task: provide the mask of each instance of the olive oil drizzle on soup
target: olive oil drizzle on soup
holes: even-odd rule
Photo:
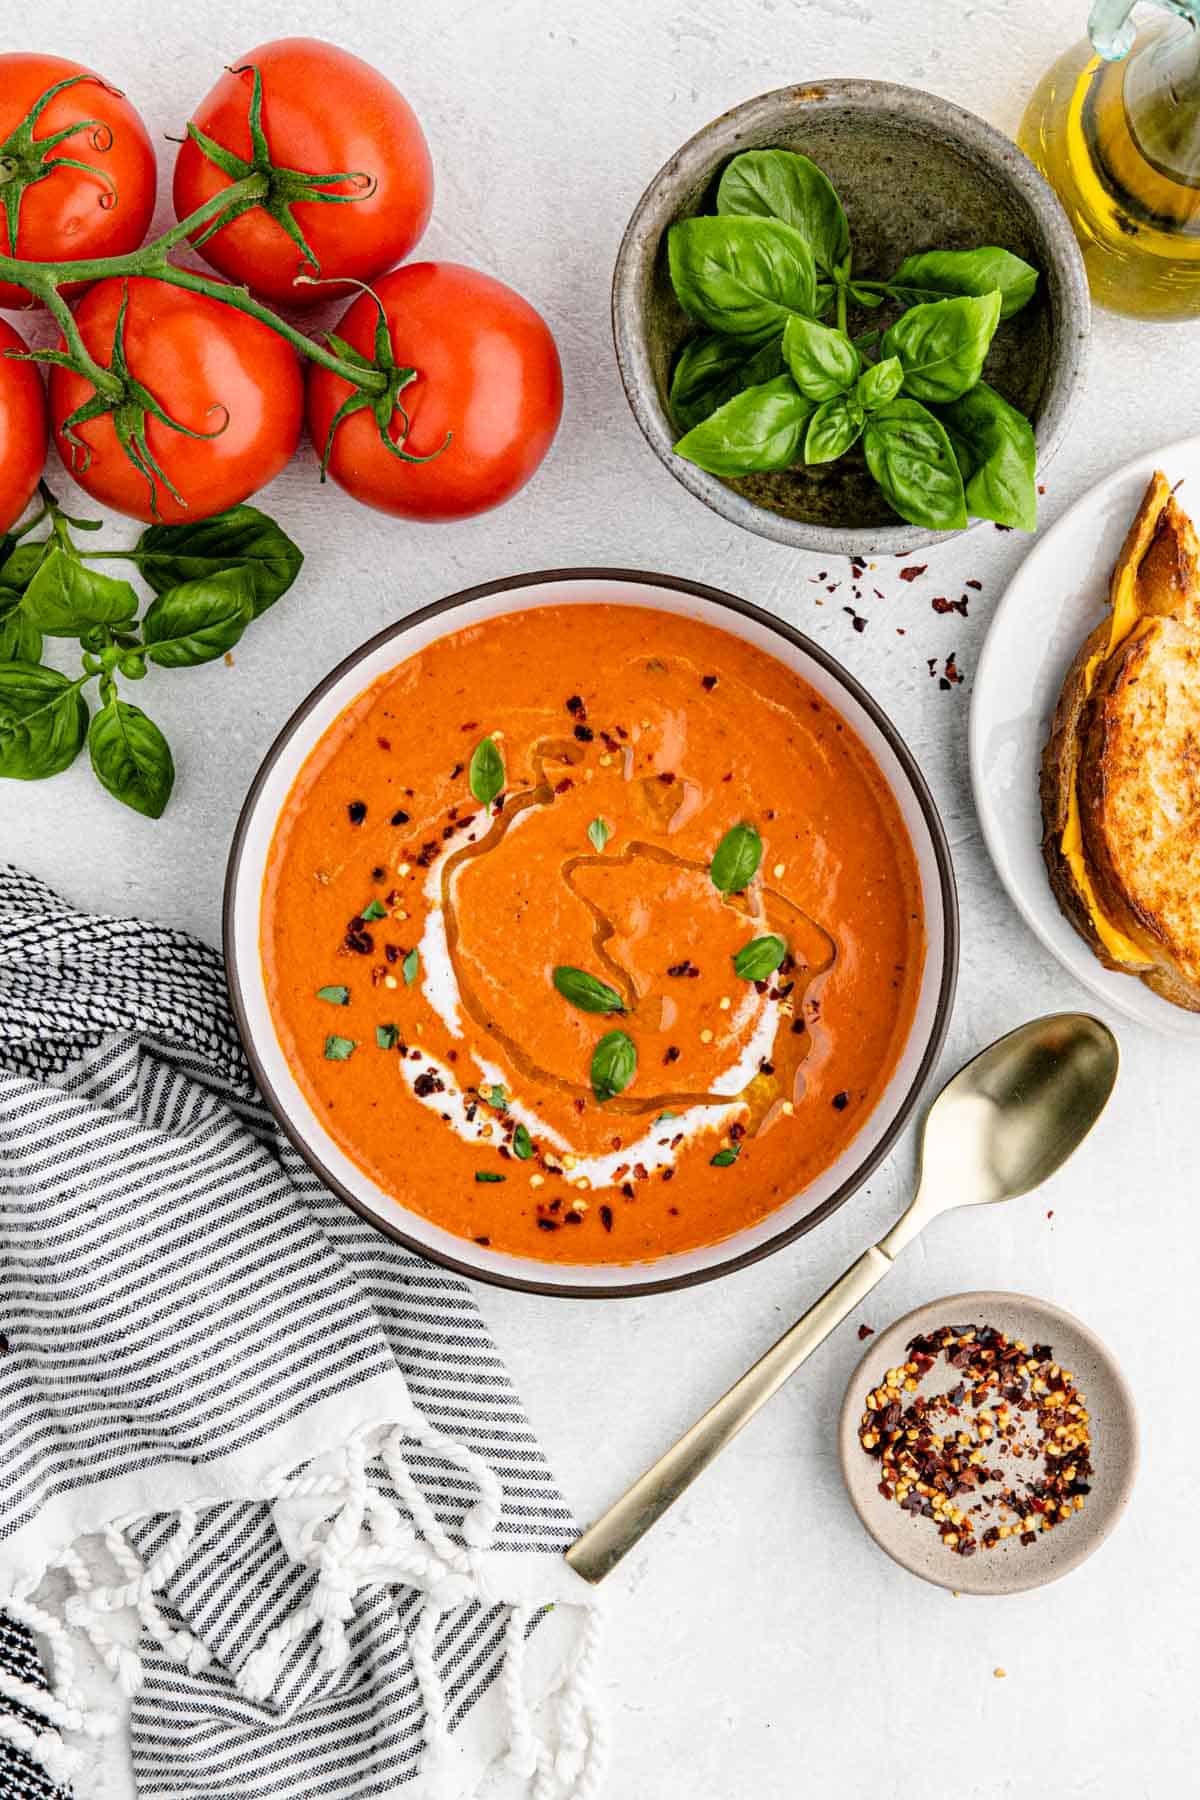
[[[528,610],[467,627],[423,649],[367,690],[329,729],[301,771],[275,830],[264,891],[262,952],[275,1029],[300,1084],[341,1149],[400,1203],[475,1242],[554,1262],[637,1262],[712,1243],[772,1212],[838,1157],[880,1097],[912,1023],[925,950],[916,861],[896,804],[873,759],[842,716],[776,659],[715,627],[641,607],[581,604]]]

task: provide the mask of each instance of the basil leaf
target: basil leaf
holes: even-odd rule
[[[816,402],[823,402],[843,393],[855,383],[861,364],[859,353],[842,332],[796,315],[789,319],[783,334],[783,354],[789,370],[800,392]]]
[[[603,1103],[624,1091],[634,1079],[637,1065],[637,1052],[633,1041],[624,1031],[617,1029],[606,1033],[599,1041],[593,1054],[590,1072],[593,1094],[598,1102]]]
[[[32,542],[20,542],[5,557],[0,566],[0,585],[23,592],[40,566],[44,556],[57,547],[53,540],[39,540]]]
[[[498,1172],[477,1170],[474,1176],[475,1182],[493,1184],[506,1181],[506,1177]]]
[[[362,910],[359,916],[365,921],[374,921],[387,916],[387,908],[376,899],[372,899]]]
[[[721,840],[710,864],[710,878],[719,891],[726,893],[743,891],[757,871],[762,857],[762,840],[756,829],[743,820],[730,829]]]
[[[1037,527],[1036,444],[1031,421],[983,382],[946,408],[941,415],[965,481],[965,495],[968,508],[975,515],[1032,532]]]
[[[613,987],[586,971],[570,966],[556,966],[552,974],[552,981],[555,988],[568,1002],[584,1012],[605,1014],[622,1013],[626,1010],[622,996]]]
[[[229,569],[164,590],[151,604],[141,623],[148,658],[162,667],[189,667],[215,660],[235,645],[253,617],[253,589],[250,575],[242,569]]]
[[[509,1102],[507,1092],[504,1086],[500,1084],[493,1084],[486,1090],[481,1092],[481,1097],[488,1106],[500,1112],[507,1111]]]
[[[412,985],[416,982],[419,971],[420,962],[419,949],[413,948],[404,958],[402,966],[403,977],[406,985]]]
[[[301,551],[273,520],[253,506],[242,505],[201,521],[174,525],[152,525],[141,534],[136,548],[139,570],[157,595],[174,587],[210,577],[230,569],[245,569],[251,580],[253,616],[257,617],[292,585],[304,559]]]
[[[400,1036],[398,1027],[393,1023],[386,1023],[375,1026],[375,1036],[377,1047],[385,1050],[389,1050],[396,1047],[399,1042]]]
[[[316,992],[316,997],[331,1004],[344,1005],[348,1004],[350,995],[348,987],[341,985],[331,985],[319,988]]]
[[[710,1165],[717,1167],[727,1167],[735,1163],[740,1153],[741,1146],[739,1141],[723,1148],[710,1158]]]
[[[481,804],[487,806],[500,794],[505,782],[505,768],[501,754],[493,738],[489,736],[481,740],[473,752],[469,767],[469,785],[474,798]]]
[[[962,479],[948,435],[939,420],[916,400],[901,396],[868,415],[863,436],[864,449],[869,469],[892,508],[910,522],[929,529],[961,529],[968,523]]]
[[[787,942],[779,935],[769,934],[754,939],[742,946],[732,959],[736,974],[741,978],[753,981],[765,980],[779,968],[787,954]]]
[[[849,250],[850,238],[845,214],[834,188],[818,166],[801,154],[779,149],[747,151],[734,158],[722,174],[717,196],[717,213],[766,216],[782,220],[799,231],[811,248],[816,263],[825,273],[833,275]]]
[[[740,391],[773,378],[784,370],[780,339],[773,338],[756,348],[744,339],[705,334],[687,342],[674,368],[669,401],[676,420],[682,430],[690,430]]]
[[[357,1047],[356,1041],[333,1034],[326,1036],[324,1047],[324,1056],[326,1060],[339,1061],[347,1061]]]
[[[790,376],[784,375],[738,394],[680,439],[674,447],[676,453],[711,473],[725,477],[784,469],[799,458],[803,430],[815,404],[800,394]]]
[[[889,356],[880,362],[864,370],[857,383],[856,394],[865,410],[869,411],[887,403],[899,393],[903,379],[903,368],[898,357]]]
[[[844,454],[857,440],[863,428],[864,410],[856,395],[838,395],[819,406],[810,421],[806,435],[804,453],[805,462],[810,465],[830,462]]]
[[[534,1147],[529,1131],[523,1123],[518,1123],[515,1128],[511,1144],[512,1152],[519,1160],[529,1160],[534,1155]]]
[[[170,748],[160,728],[138,707],[114,696],[93,716],[87,738],[92,768],[104,788],[123,804],[153,820],[161,816],[169,800],[176,774]]]
[[[25,590],[24,603],[27,616],[39,630],[51,636],[77,637],[91,626],[120,626],[135,618],[138,604],[136,594],[128,582],[101,575],[55,544],[44,557]]]
[[[781,330],[792,312],[812,314],[816,300],[814,258],[806,240],[792,227],[770,217],[701,217],[679,221],[668,232],[668,250],[671,279],[683,310],[710,328],[728,335],[761,341]]]
[[[597,817],[589,824],[587,834],[590,842],[598,854],[603,851],[611,835],[611,828],[606,820],[602,817]]]
[[[909,301],[928,301],[938,296],[962,295],[985,296],[996,290],[1001,294],[1000,318],[1005,319],[1020,310],[1034,296],[1039,272],[1021,258],[1000,247],[990,246],[965,251],[932,250],[907,257],[888,284],[894,295]]]
[[[997,291],[984,296],[955,298],[913,307],[891,326],[882,340],[882,355],[898,355],[904,369],[904,391],[917,399],[944,403],[956,399],[980,378],[984,360],[999,318],[1001,297]]]
[[[87,733],[88,709],[80,687],[58,672],[42,666],[20,662],[0,663],[0,777],[33,780],[56,774],[70,765],[80,751]]]
[[[42,635],[23,610],[23,596],[16,591],[0,588],[0,662],[20,662],[36,664],[40,661],[43,647]]]

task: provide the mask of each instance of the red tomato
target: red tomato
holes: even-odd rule
[[[128,370],[171,418],[201,436],[187,436],[147,414],[145,439],[150,453],[183,500],[176,499],[162,479],[155,480],[157,515],[149,483],[121,448],[111,413],[77,426],[91,460],[64,437],[64,420],[94,395],[92,384],[74,371],[53,365],[50,382],[50,411],[59,455],[80,486],[103,503],[140,519],[175,523],[203,518],[237,504],[267,483],[284,467],[296,448],[303,412],[303,381],[296,354],[278,334],[227,304],[149,278],[111,279],[95,284],[83,298],[75,314],[85,345],[98,362],[109,367],[123,289],[129,290],[123,342]]]
[[[20,516],[33,494],[44,465],[47,449],[46,402],[41,378],[36,365],[15,360],[5,352],[26,350],[25,342],[8,323],[0,319],[0,532],[6,531]]]
[[[57,163],[50,174],[35,179],[21,193],[15,253],[11,248],[6,217],[0,208],[0,251],[42,261],[62,261],[128,253],[140,245],[150,224],[155,202],[156,158],[140,116],[119,93],[96,77],[65,88],[50,101],[33,126],[30,172]],[[12,154],[12,136],[43,93],[71,76],[90,73],[83,65],[56,56],[17,52],[0,55],[0,150]],[[29,292],[12,284],[0,283],[0,308],[26,308],[32,303]],[[75,123],[80,129],[46,152],[38,151],[37,144]],[[93,176],[63,159],[84,163],[97,172]]]
[[[224,75],[197,108],[192,120],[209,138],[248,162],[252,152],[249,113],[253,82],[246,64],[258,66],[262,82],[262,122],[273,166],[318,176],[336,172],[369,176],[375,185],[368,192],[348,181],[328,189],[333,195],[360,195],[340,202],[294,202],[292,216],[320,265],[319,272],[304,263],[300,249],[277,219],[260,206],[229,222],[204,244],[201,254],[216,268],[262,295],[295,306],[310,306],[350,289],[296,286],[295,275],[348,276],[365,282],[407,256],[425,230],[432,204],[432,166],[423,132],[408,102],[391,83],[359,58],[314,38],[290,38],[268,43],[239,59],[234,71]],[[189,136],[177,155],[174,178],[174,209],[181,220],[232,182]]]
[[[328,468],[335,480],[358,499],[387,512],[422,520],[456,519],[480,513],[509,499],[539,467],[553,439],[562,411],[562,374],[554,340],[544,320],[526,300],[498,280],[459,264],[426,262],[400,268],[373,284],[385,311],[397,366],[414,366],[418,378],[398,396],[412,424],[403,446],[411,455],[428,456],[451,434],[449,444],[429,463],[403,462],[383,446],[370,408],[351,414],[335,430]],[[352,388],[315,364],[308,375],[308,423],[318,453],[324,450],[333,416]],[[371,357],[378,309],[365,294],[345,313],[336,333]],[[395,416],[392,436],[398,440],[403,423]]]

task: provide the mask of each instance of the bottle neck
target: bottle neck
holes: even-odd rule
[[[1129,130],[1143,156],[1162,175],[1190,186],[1200,183],[1200,18],[1194,17],[1174,23],[1164,20],[1141,35],[1124,71],[1124,104]]]

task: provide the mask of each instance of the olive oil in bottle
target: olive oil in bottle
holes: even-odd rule
[[[1091,38],[1066,53],[1045,75],[1029,102],[1018,136],[1021,146],[1057,191],[1079,239],[1095,301],[1113,310],[1149,319],[1176,320],[1200,317],[1200,0],[1166,0],[1171,16],[1151,19],[1135,33],[1131,24],[1132,0],[1097,0],[1090,19]]]

